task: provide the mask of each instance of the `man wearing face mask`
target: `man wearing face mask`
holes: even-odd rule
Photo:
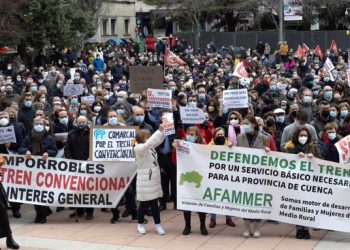
[[[317,111],[317,108],[313,101],[313,95],[311,91],[311,90],[306,88],[306,89],[303,90],[301,97],[301,99],[298,105],[299,105],[299,109],[305,110],[307,112],[308,116],[308,121],[306,122],[310,123],[312,120]]]
[[[16,102],[18,103],[20,99],[20,96],[16,94],[14,94],[13,88],[12,84],[6,84],[5,87],[5,95],[1,96],[0,99],[0,110],[3,110],[11,105],[12,102]]]
[[[330,115],[330,105],[329,103],[325,101],[321,101],[318,106],[319,110],[319,112],[312,121],[311,124],[311,125],[315,127],[318,136],[322,130],[324,126],[328,123],[332,121],[332,117]]]
[[[17,123],[18,122],[11,122],[10,120],[9,113],[5,112],[0,112],[0,127],[4,127],[13,126],[15,132],[16,142],[0,144],[0,153],[2,154],[17,153],[18,149],[21,145],[23,138],[21,130]],[[20,211],[19,213],[20,207],[20,203],[12,203],[11,201],[11,208],[13,213],[13,217],[18,218],[22,217],[21,216]]]
[[[14,83],[13,87],[15,95],[16,94],[21,94],[22,91],[24,87],[24,83],[22,79],[21,75],[17,75],[15,79],[14,78]]]
[[[33,120],[35,117],[35,110],[32,105],[33,95],[29,92],[25,94],[24,100],[20,107],[18,111],[18,121],[23,123],[27,132],[32,130],[32,126]]]
[[[64,149],[64,155],[66,159],[81,160],[86,161],[89,157],[89,130],[88,121],[85,116],[79,116],[77,119],[77,126],[72,132],[68,134],[67,143]],[[86,212],[86,218],[92,218],[94,208],[76,208],[76,211],[69,215],[70,218],[74,218],[83,217]],[[76,146],[79,145],[79,147]]]
[[[60,110],[58,113],[58,122],[53,122],[53,130],[54,134],[61,133],[67,133],[67,134],[75,128],[73,125],[73,122],[69,120],[67,111],[65,110]],[[63,150],[67,142],[67,137],[63,136],[57,136],[56,139],[57,147],[59,151],[63,153]]]
[[[277,108],[279,109],[275,109],[273,113],[274,113],[275,117],[275,139],[276,145],[279,150],[280,147],[281,139],[284,128],[288,125],[289,125],[286,121],[285,116],[285,112],[283,109]]]

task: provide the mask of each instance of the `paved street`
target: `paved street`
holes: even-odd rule
[[[167,234],[161,237],[155,233],[153,221],[146,226],[147,234],[143,236],[139,235],[136,229],[137,224],[123,218],[119,224],[109,224],[110,214],[97,211],[94,220],[90,221],[83,219],[76,223],[74,219],[69,219],[68,214],[72,211],[68,210],[58,213],[54,212],[48,219],[48,224],[39,225],[32,222],[34,218],[34,211],[31,206],[25,205],[22,210],[22,218],[18,220],[11,219],[13,232],[16,241],[21,245],[21,249],[89,249],[172,249],[216,249],[237,249],[241,250],[248,249],[274,249],[278,250],[293,249],[303,250],[310,249],[323,250],[350,249],[350,234],[335,232],[311,231],[311,240],[298,240],[294,239],[295,231],[293,225],[283,224],[276,225],[271,223],[264,223],[261,229],[262,237],[258,239],[245,239],[240,236],[243,230],[243,223],[241,219],[236,219],[236,228],[230,228],[224,224],[224,216],[218,216],[216,229],[209,229],[209,236],[203,236],[199,234],[199,223],[197,215],[193,216],[192,223],[193,234],[186,236],[181,235],[184,224],[182,213],[178,211],[170,210],[161,213],[161,218]],[[0,239],[0,248],[5,248],[5,240]]]

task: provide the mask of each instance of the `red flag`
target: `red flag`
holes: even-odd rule
[[[332,52],[337,56],[338,56],[338,52],[337,45],[335,41],[336,40],[332,40],[330,47],[330,51]]]
[[[234,71],[233,76],[236,76],[240,78],[248,78],[248,74],[246,70],[243,62],[239,62]]]
[[[175,54],[167,48],[166,47],[165,54],[165,65],[172,66],[177,66],[186,64],[186,62],[185,62],[181,59]]]
[[[304,43],[303,44],[303,48],[302,46],[303,51],[305,54],[309,52],[310,50],[308,46]]]
[[[319,45],[318,44],[314,51],[314,53],[315,55],[320,57],[321,61],[323,59],[324,55]]]
[[[304,54],[304,52],[303,47],[302,49],[300,45],[298,45],[298,48],[295,54],[300,60],[303,56]]]

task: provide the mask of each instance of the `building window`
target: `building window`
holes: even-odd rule
[[[108,19],[103,19],[102,22],[102,35],[107,35],[107,31]]]
[[[129,19],[125,19],[124,22],[124,27],[125,31],[124,29],[124,34],[127,35],[129,34],[129,28],[130,20]]]
[[[116,19],[111,19],[111,35],[115,35],[116,33]]]

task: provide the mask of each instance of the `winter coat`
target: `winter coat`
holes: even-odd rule
[[[239,135],[237,139],[237,143],[236,145],[237,147],[241,147],[260,149],[264,149],[269,146],[269,138],[263,134],[259,132],[258,133],[254,142],[252,146],[251,147],[249,146],[249,142],[246,134],[244,133]]]
[[[34,121],[35,115],[35,109],[32,107],[28,108],[22,104],[18,111],[18,122],[20,122],[24,124],[26,131],[31,131],[32,129],[33,119]]]
[[[43,142],[44,152],[47,152],[49,157],[54,157],[57,155],[58,151],[56,145],[55,139],[51,136],[46,133],[43,139]],[[32,138],[31,134],[26,136],[18,150],[18,154],[26,154],[27,150],[28,151],[32,152],[32,144],[33,146]]]
[[[155,148],[160,145],[163,141],[165,137],[164,133],[158,130],[144,143],[136,144],[134,150],[136,158],[137,170],[137,180],[136,184],[137,194],[137,200],[142,201],[148,201],[156,199],[162,197],[163,195],[161,184],[160,169],[157,159],[157,154]]]
[[[89,129],[82,130],[78,129],[76,129],[69,133],[67,140],[67,143],[64,149],[64,154],[65,158],[69,159],[82,160],[87,160],[89,157]]]
[[[292,142],[293,141],[288,141],[285,146],[285,152],[293,154],[298,154],[302,152],[302,153],[306,154],[310,154],[310,153],[314,155],[314,157],[318,157],[319,159],[319,154],[317,149],[315,145],[312,141],[310,143],[303,145],[297,144],[297,145]]]

